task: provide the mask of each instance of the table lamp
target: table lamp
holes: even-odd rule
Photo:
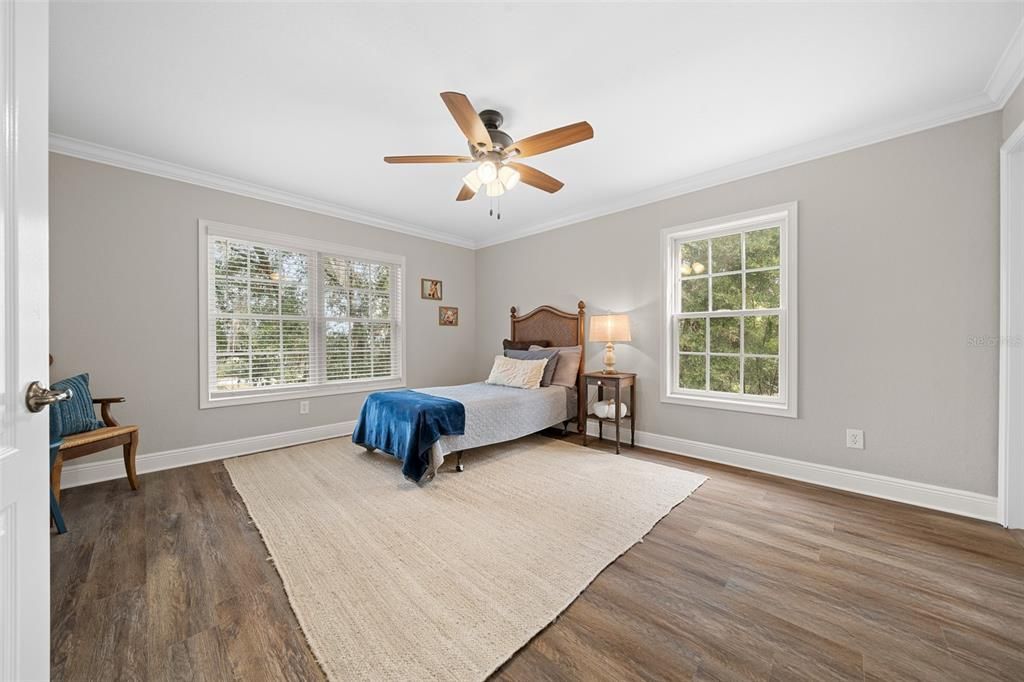
[[[589,342],[606,342],[603,373],[610,374],[616,373],[615,367],[614,342],[631,342],[629,319],[627,315],[622,314],[618,315],[598,315],[591,318]]]

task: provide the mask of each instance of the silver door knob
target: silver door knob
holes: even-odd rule
[[[40,382],[36,381],[29,385],[26,395],[26,403],[27,407],[31,412],[36,413],[42,410],[46,407],[57,402],[68,400],[73,397],[73,393],[70,388],[63,391],[55,391],[44,388]]]

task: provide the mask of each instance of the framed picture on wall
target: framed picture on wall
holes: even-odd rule
[[[439,306],[439,326],[458,326],[459,320],[459,312],[457,307]]]
[[[421,299],[438,300],[443,300],[442,289],[443,281],[424,278],[421,281]]]

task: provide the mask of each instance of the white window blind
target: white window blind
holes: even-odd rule
[[[204,407],[227,402],[250,402],[387,387],[402,383],[402,265],[401,258],[349,249],[229,226],[201,223],[206,248],[205,305],[206,316],[203,367],[204,382],[202,401]]]
[[[400,356],[396,331],[400,317],[400,297],[395,296],[395,291],[401,291],[401,269],[392,264],[370,262],[332,255],[323,255],[320,260],[321,264],[326,381],[344,381],[371,378],[389,378],[396,375],[395,357]]]

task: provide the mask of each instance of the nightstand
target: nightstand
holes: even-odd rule
[[[604,400],[606,389],[610,391],[616,406],[614,417],[606,418],[600,418],[595,415],[587,414],[587,425],[591,419],[599,421],[599,439],[603,439],[603,423],[614,423],[615,430],[616,454],[620,453],[620,427],[623,419],[628,419],[630,424],[630,446],[635,447],[636,373],[617,372],[610,374],[602,372],[589,372],[584,374],[584,390],[589,391],[589,386],[597,386],[598,394],[598,401]],[[621,403],[622,392],[627,386],[630,390],[630,396],[627,416],[620,415],[618,407]],[[587,444],[587,435],[585,427],[583,444]]]

